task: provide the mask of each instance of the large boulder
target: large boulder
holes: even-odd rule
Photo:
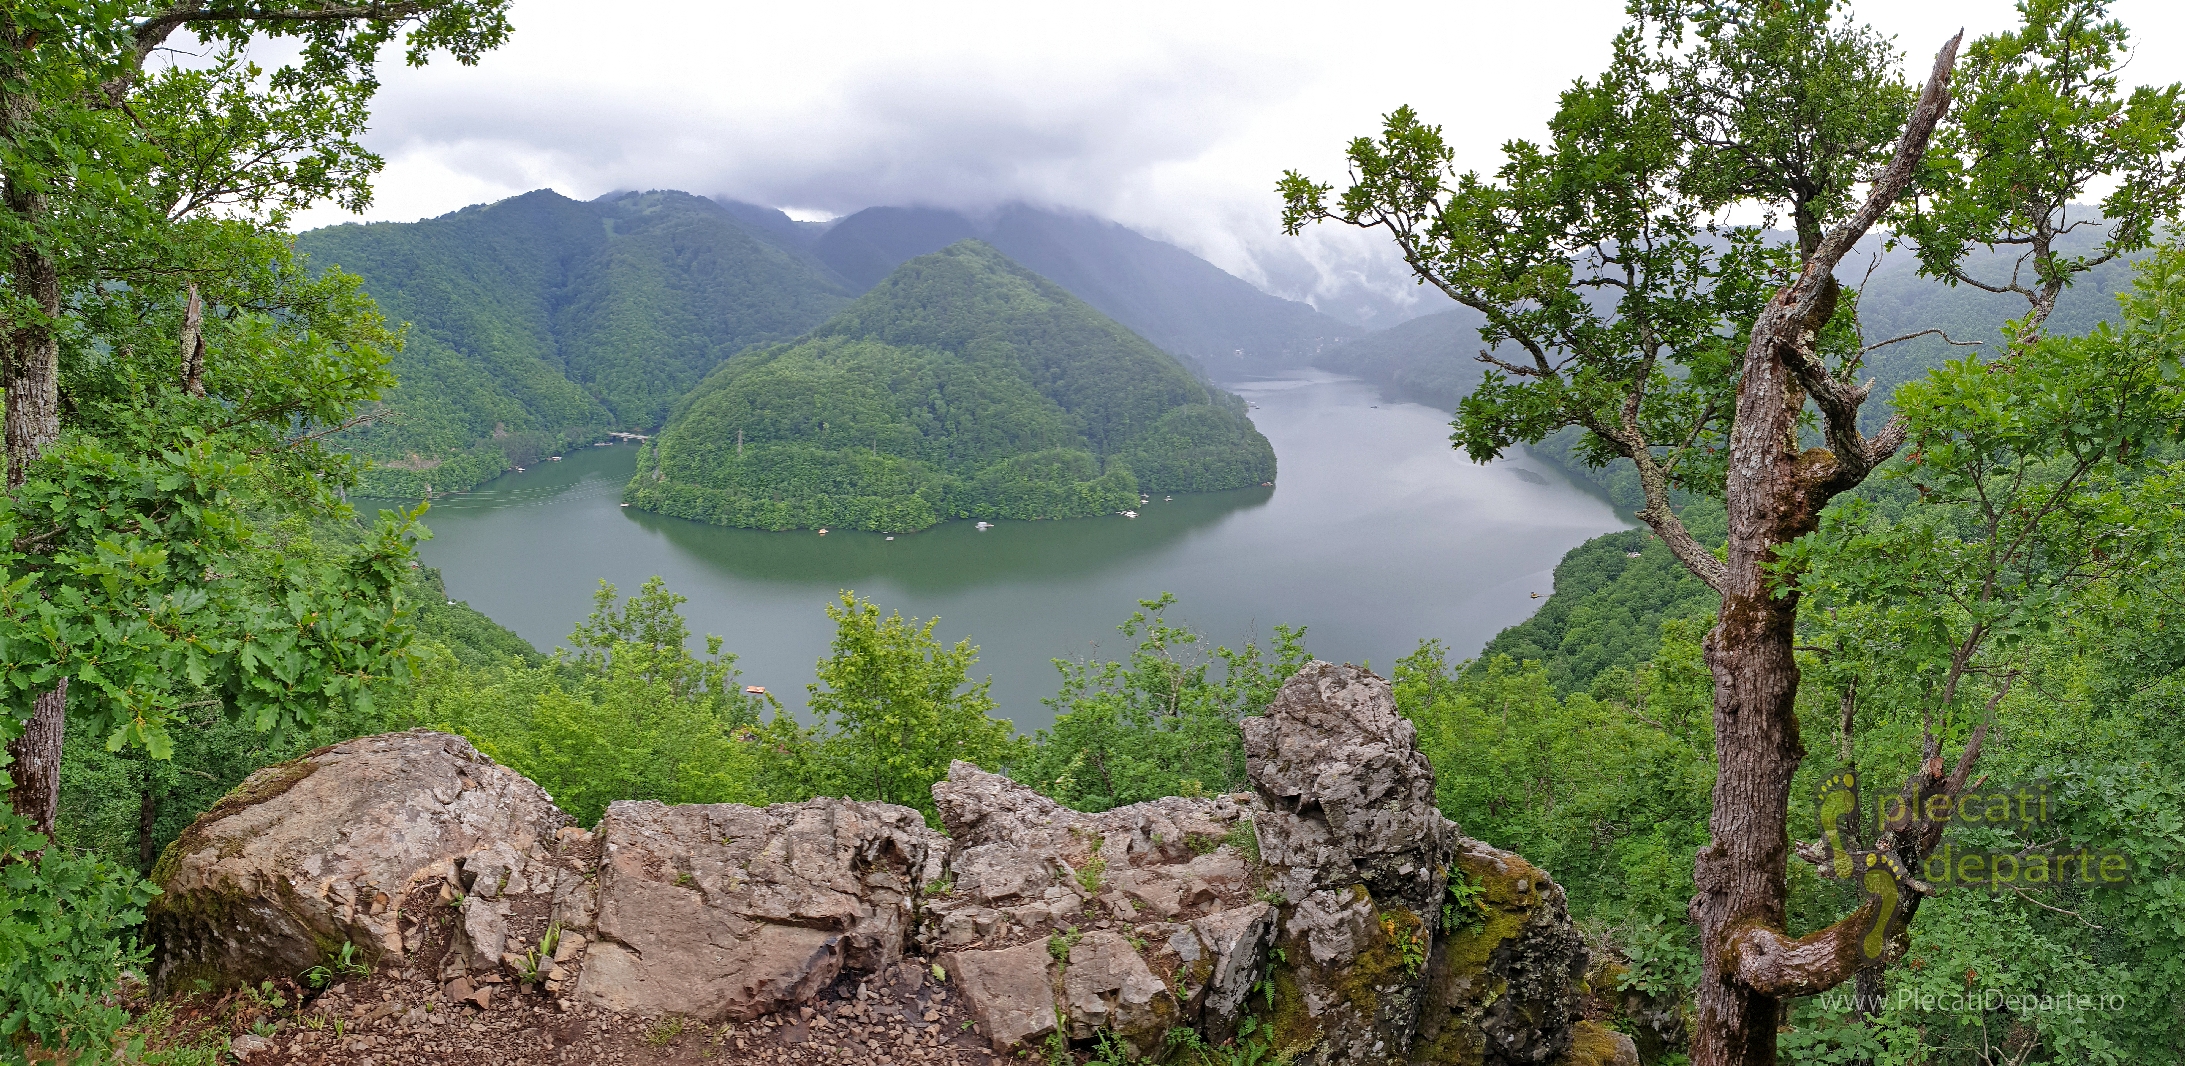
[[[258,773],[191,827],[162,860],[151,919],[161,985],[203,976],[224,983],[296,975],[351,941],[371,956],[402,952],[401,980],[432,981],[442,1002],[498,1003],[510,984],[562,999],[562,1007],[638,1018],[676,1015],[705,1024],[743,1021],[808,1007],[856,1015],[871,986],[940,977],[995,1052],[1020,1055],[1054,1042],[1118,1041],[1138,1059],[1184,1049],[1315,1066],[1627,1066],[1637,1053],[1631,1039],[1580,1019],[1586,953],[1570,922],[1562,888],[1521,857],[1464,837],[1434,804],[1434,774],[1384,680],[1358,668],[1311,662],[1242,730],[1252,793],[1206,798],[1171,797],[1095,813],[1073,811],[1008,778],[959,762],[933,790],[945,837],[908,807],[828,798],[766,807],[615,802],[594,833],[572,826],[541,790],[450,736],[422,731],[355,740]]]
[[[1259,801],[1257,836],[1269,883],[1283,901],[1278,939],[1285,961],[1275,968],[1274,1032],[1279,1047],[1307,1066],[1400,1061],[1411,1046],[1425,998],[1427,965],[1438,945],[1448,873],[1462,836],[1435,806],[1433,768],[1416,747],[1415,727],[1398,712],[1388,682],[1362,668],[1314,661],[1288,680],[1264,715],[1242,720],[1249,777]]]
[[[403,951],[403,934],[416,920],[402,909],[412,890],[436,878],[452,885],[476,881],[487,866],[486,895],[528,890],[523,871],[545,858],[540,846],[569,821],[539,786],[482,755],[461,737],[420,730],[345,741],[258,771],[194,822],[166,851],[153,875],[164,891],[148,909],[147,929],[158,948],[153,977],[161,988],[201,979],[222,986],[295,976],[353,943],[365,960]]]
[[[912,809],[885,803],[823,799],[759,808],[730,804],[668,806],[652,801],[611,803],[597,832],[602,847],[595,917],[581,932],[590,942],[575,991],[579,1000],[598,1007],[644,1015],[677,1014],[710,1024],[751,1018],[807,1002],[846,970],[877,973],[902,956],[921,885],[939,876],[947,842]],[[570,922],[583,922],[580,908],[571,908]]]

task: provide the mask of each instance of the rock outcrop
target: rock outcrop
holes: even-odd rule
[[[912,809],[890,804],[826,799],[759,809],[733,804],[668,806],[652,801],[611,803],[597,833],[602,849],[595,921],[571,911],[570,927],[589,936],[591,945],[575,990],[578,1000],[600,1007],[646,1015],[674,1014],[709,1023],[747,1019],[805,1003],[847,970],[872,973],[893,965],[903,954],[919,886],[939,874],[946,842]]]
[[[484,757],[462,738],[424,730],[345,741],[257,772],[197,820],[167,851],[153,874],[164,890],[147,912],[148,933],[158,947],[153,980],[162,988],[198,978],[224,985],[290,977],[329,960],[346,942],[365,960],[404,951],[403,935],[413,929],[400,904],[420,883],[477,880],[489,866],[488,894],[528,888],[522,873],[567,819],[538,785]]]
[[[860,1040],[885,1021],[933,1047],[970,1039],[1009,1056],[1098,1041],[1140,1058],[1169,1054],[1181,1040],[1313,1066],[1624,1066],[1637,1060],[1630,1039],[1579,1017],[1586,952],[1570,924],[1561,887],[1521,857],[1466,838],[1434,805],[1434,775],[1384,680],[1362,669],[1314,662],[1288,681],[1265,713],[1242,722],[1251,792],[1210,798],[1167,798],[1096,813],[1075,812],[1006,777],[958,762],[933,790],[945,837],[907,807],[830,798],[764,807],[615,802],[594,832],[571,826],[540,789],[449,736],[416,731],[337,745],[260,773],[191,828],[160,866],[168,893],[153,908],[161,981],[208,974],[232,981],[296,975],[346,940],[390,956],[403,980],[429,981],[436,1002],[483,1011],[532,990],[588,1017],[679,1018],[712,1025],[752,1022],[789,1040]],[[875,988],[915,1007],[884,1009]]]
[[[1170,1030],[1181,1025],[1219,1034],[1234,1033],[1245,996],[1263,966],[1272,909],[1253,898],[1248,797],[1167,798],[1093,814],[1072,811],[1014,781],[959,761],[933,793],[954,846],[943,891],[924,901],[920,937],[949,973],[964,972],[963,993],[997,1050],[1007,1050],[1054,1031],[1059,1020],[1070,1039],[1085,1040],[1104,1030],[1143,1056],[1161,1050]]]
[[[1320,1064],[1382,1063],[1400,1057],[1413,1041],[1427,984],[1421,979],[1440,940],[1441,910],[1459,832],[1434,806],[1434,771],[1415,743],[1415,727],[1398,713],[1387,682],[1362,668],[1313,662],[1287,681],[1265,714],[1242,721],[1249,776],[1264,812],[1257,818],[1259,845],[1270,885],[1285,901],[1279,938],[1288,961],[1277,973],[1276,1038]]]

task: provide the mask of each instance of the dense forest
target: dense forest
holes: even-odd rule
[[[373,465],[360,486],[368,493],[396,498],[459,490],[613,431],[651,432],[708,372],[745,348],[795,339],[909,260],[966,238],[982,239],[1203,374],[1299,366],[1324,348],[1361,332],[1299,303],[1270,296],[1184,250],[1094,218],[1013,205],[981,220],[928,208],[872,208],[829,225],[794,222],[773,209],[673,192],[616,193],[585,203],[542,190],[414,223],[343,224],[303,233],[295,245],[315,267],[354,275],[404,336],[391,362],[399,384],[340,438]]]
[[[398,497],[461,489],[615,430],[649,431],[704,374],[743,347],[797,336],[847,304],[848,289],[793,242],[741,221],[724,205],[678,192],[631,193],[581,203],[544,190],[416,223],[351,224],[310,231],[296,241],[315,267],[355,274],[386,315],[408,327],[391,365],[399,383],[368,413],[376,417],[342,434],[345,445],[376,463],[362,485],[370,493]]]
[[[778,529],[828,527],[909,532],[951,518],[1068,518],[1132,510],[1143,492],[1212,491],[1273,482],[1276,458],[1236,397],[1205,386],[1170,356],[984,244],[967,240],[905,264],[801,342],[743,352],[707,377],[645,451],[624,498],[635,507],[713,523]]]

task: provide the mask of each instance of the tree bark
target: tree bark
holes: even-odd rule
[[[33,716],[25,725],[23,733],[6,746],[12,762],[9,768],[12,784],[9,796],[13,810],[28,821],[36,831],[52,836],[57,816],[59,777],[65,716],[66,678],[53,689],[35,698]]]
[[[58,265],[32,238],[9,250],[9,284],[37,307],[35,315],[8,322],[0,339],[0,386],[5,389],[4,438],[7,489],[12,493],[26,478],[28,468],[59,435],[58,374],[58,341],[51,324],[62,314]],[[23,735],[10,744],[11,806],[50,837],[55,814],[66,695],[65,677],[54,689],[37,697]],[[8,173],[0,197],[25,230],[34,235],[49,210],[45,190]],[[19,93],[0,91],[0,138],[13,142],[32,122],[36,101]],[[11,21],[0,27],[0,47],[9,53],[3,61],[16,66],[28,45],[22,30]]]
[[[10,322],[6,342],[4,435],[7,463],[7,486],[11,490],[23,484],[29,467],[59,435],[58,374],[58,342],[50,323],[62,314],[57,263],[35,245],[27,242],[12,250],[12,279],[20,294],[33,300],[44,320]],[[45,196],[10,180],[6,194],[7,207],[21,221],[35,224],[45,213]]]
[[[1830,497],[1856,485],[1899,446],[1902,428],[1887,428],[1870,440],[1857,432],[1856,415],[1866,391],[1825,374],[1817,357],[1817,336],[1834,312],[1839,291],[1833,268],[1905,189],[1949,101],[1948,80],[1959,40],[1954,37],[1942,50],[1892,159],[1857,212],[1812,247],[1797,278],[1773,298],[1756,321],[1742,365],[1730,438],[1725,490],[1728,532],[1725,557],[1712,582],[1723,596],[1718,623],[1704,641],[1705,657],[1714,678],[1718,773],[1712,799],[1710,842],[1697,854],[1691,915],[1701,928],[1703,972],[1697,994],[1693,1066],[1774,1066],[1784,998],[1823,991],[1853,976],[1865,964],[1858,942],[1875,906],[1797,941],[1786,935],[1789,788],[1804,753],[1794,706],[1799,682],[1794,643],[1798,596],[1770,572],[1780,548],[1815,528]],[[1831,448],[1799,449],[1798,420],[1810,393],[1826,420]]]
[[[185,392],[192,396],[203,397],[205,393],[202,381],[205,351],[202,327],[203,302],[196,285],[193,281],[188,285],[184,324],[181,338],[182,386]]]

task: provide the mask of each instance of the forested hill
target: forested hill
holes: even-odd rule
[[[660,424],[675,401],[725,358],[750,345],[797,337],[848,303],[846,288],[791,237],[739,218],[729,207],[679,192],[622,193],[583,203],[544,190],[414,223],[336,226],[304,233],[296,242],[316,266],[336,266],[360,276],[391,322],[409,323],[405,349],[393,358],[399,385],[385,400],[382,419],[349,433],[348,446],[380,464],[367,478],[367,490],[391,494],[460,489],[612,429],[645,430]]]
[[[1214,376],[1310,364],[1317,353],[1365,332],[1299,302],[1273,296],[1184,250],[1105,220],[1016,204],[979,219],[957,212],[922,208],[878,207],[855,213],[830,227],[811,244],[815,254],[856,287],[872,286],[904,262],[970,237],[981,240],[1167,351],[1194,359]]]
[[[1203,491],[1257,486],[1275,479],[1275,456],[1237,398],[1206,386],[1171,356],[986,244],[966,239],[903,264],[847,308],[798,342],[745,351],[715,370],[681,405],[663,433],[642,454],[624,500],[642,509],[726,525],[781,529],[813,526],[912,531],[948,518],[1054,518],[1087,516],[1135,508],[1140,492]]]

